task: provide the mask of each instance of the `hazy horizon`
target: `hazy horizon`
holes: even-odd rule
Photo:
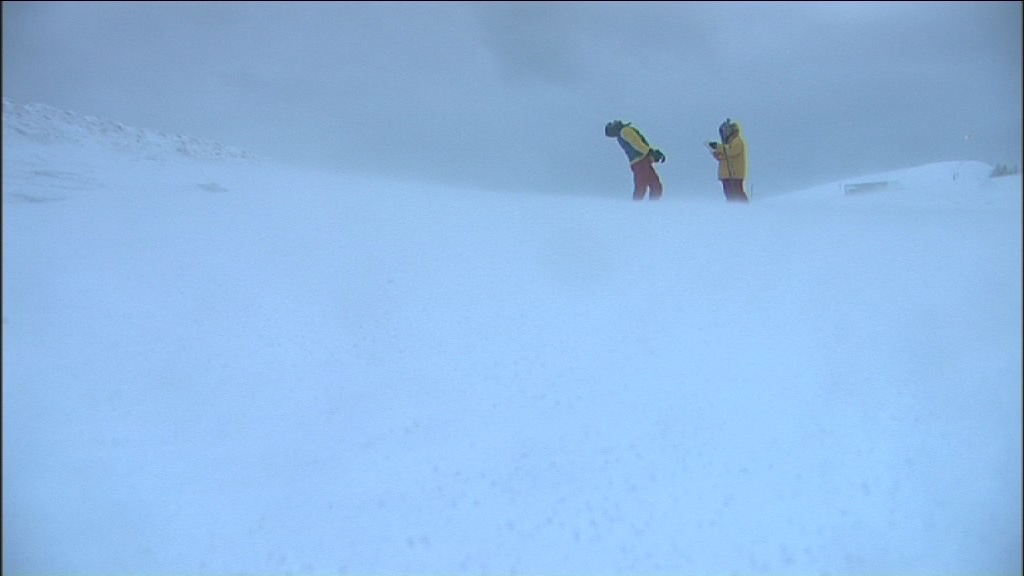
[[[513,191],[559,192],[615,197],[630,193],[629,172],[620,150],[601,133],[610,119],[633,121],[669,158],[660,168],[668,196],[718,189],[714,162],[702,146],[726,116],[742,122],[750,150],[750,184],[758,195],[768,195],[867,173],[951,160],[1017,164],[1021,156],[1021,2],[203,2],[3,2],[3,95],[19,103],[39,103],[140,127],[210,139],[293,164],[418,181]]]

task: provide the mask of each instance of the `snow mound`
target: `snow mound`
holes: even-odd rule
[[[869,177],[862,177],[841,182],[843,193],[847,195],[857,194],[879,182],[887,184],[890,189],[907,189],[906,182],[918,187],[940,187],[953,183],[961,182],[978,183],[983,182],[989,178],[993,168],[986,163],[974,161],[952,161],[927,164],[922,166],[901,169],[875,174]]]
[[[16,138],[39,145],[52,145],[56,144],[86,147],[95,145],[152,159],[167,155],[206,160],[228,160],[259,161],[258,157],[247,151],[210,141],[182,135],[171,135],[158,131],[128,127],[120,123],[63,110],[42,104],[17,104],[4,97],[3,102],[3,136],[5,145]]]
[[[946,161],[888,171],[846,179],[785,194],[767,200],[774,202],[796,203],[813,202],[838,202],[855,204],[894,203],[908,203],[919,204],[923,202],[947,204],[972,204],[982,200],[984,204],[988,195],[1002,188],[991,175],[994,167],[986,163],[975,161]]]

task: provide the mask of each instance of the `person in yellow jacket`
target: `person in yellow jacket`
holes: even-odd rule
[[[720,142],[708,142],[707,145],[711,151],[712,155],[719,163],[718,178],[722,182],[723,190],[727,200],[733,202],[749,202],[749,197],[744,188],[744,182],[747,172],[747,148],[738,123],[728,118],[719,127]]]
[[[638,130],[629,123],[624,123],[618,119],[605,125],[605,135],[610,138],[615,138],[620,146],[625,152],[633,174],[634,184],[633,200],[643,200],[648,191],[651,200],[657,200],[661,198],[663,191],[663,187],[659,177],[653,166],[654,162],[665,162],[665,155],[659,150],[652,147]]]

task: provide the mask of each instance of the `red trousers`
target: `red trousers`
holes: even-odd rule
[[[743,179],[722,179],[723,190],[727,200],[731,202],[740,202],[744,203],[749,202],[749,198],[743,188]]]
[[[634,187],[633,200],[643,200],[649,189],[650,200],[658,200],[662,195],[663,191],[663,187],[659,177],[654,168],[652,160],[649,155],[639,161],[631,165],[634,181]]]

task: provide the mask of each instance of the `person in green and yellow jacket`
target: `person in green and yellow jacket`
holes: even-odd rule
[[[660,179],[653,166],[654,162],[665,162],[665,156],[661,151],[651,146],[637,128],[628,123],[624,123],[618,119],[605,125],[605,135],[610,138],[615,138],[626,154],[633,174],[634,184],[633,200],[643,200],[648,191],[651,200],[660,199],[663,193],[663,187]]]
[[[744,180],[747,174],[747,148],[738,123],[728,118],[719,127],[720,142],[710,142],[706,143],[711,151],[712,155],[719,163],[718,178],[722,182],[723,190],[727,200],[733,202],[749,202],[749,197],[744,188]]]

